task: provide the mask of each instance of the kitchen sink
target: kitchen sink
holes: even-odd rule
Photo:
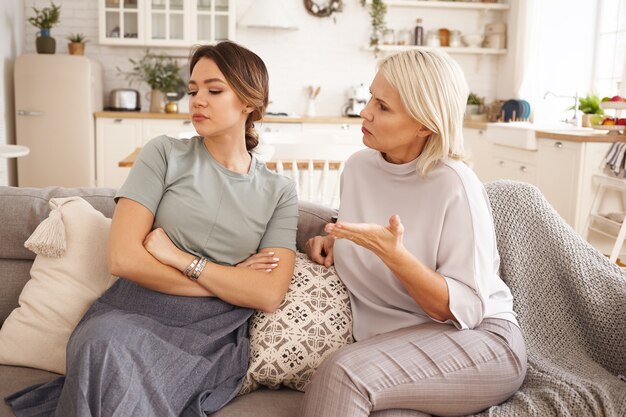
[[[489,123],[486,128],[485,135],[486,140],[493,143],[506,146],[529,150],[537,150],[537,142],[535,134],[536,127],[532,124],[527,122],[511,122],[507,123]]]
[[[565,123],[543,124],[539,125],[527,122],[512,122],[508,123],[492,123],[488,124],[485,134],[486,140],[500,145],[529,150],[537,150],[537,146],[536,131],[540,131],[565,134],[591,134],[595,131],[591,128],[584,128]]]

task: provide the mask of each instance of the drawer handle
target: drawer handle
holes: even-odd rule
[[[183,125],[189,125],[191,124],[191,120],[185,120],[184,122],[183,120]]]
[[[118,123],[118,124],[123,122],[123,119],[121,119],[117,118],[119,119],[114,119],[114,123]]]
[[[521,166],[520,169],[521,172],[526,173],[528,170],[526,166]]]
[[[341,127],[342,130],[347,130],[349,129],[349,125],[347,124],[342,124]]]
[[[499,161],[499,166],[502,167],[505,165],[505,162],[502,160]]]
[[[478,134],[481,135],[483,135],[484,131],[483,133],[483,130],[478,130]]]
[[[556,142],[554,146],[559,149],[563,148],[563,143],[559,141],[557,142]]]

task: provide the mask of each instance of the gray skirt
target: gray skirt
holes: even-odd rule
[[[67,375],[51,382],[29,387],[4,399],[18,417],[47,416],[185,416],[202,416],[220,409],[238,393],[248,366],[249,342],[247,336],[247,321],[254,310],[234,306],[217,298],[172,296],[149,290],[124,279],[120,279],[99,299],[92,305],[74,331],[67,346]]]

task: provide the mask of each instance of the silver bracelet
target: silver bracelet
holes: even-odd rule
[[[184,275],[189,276],[196,266],[200,260],[200,257],[196,256],[192,262],[190,264],[183,272]]]
[[[208,261],[207,258],[201,257],[200,260],[194,270],[189,276],[190,280],[196,281],[200,276],[206,265]]]

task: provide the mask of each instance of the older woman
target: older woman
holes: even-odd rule
[[[324,361],[307,390],[301,416],[385,416],[462,415],[477,412],[508,399],[522,384],[526,370],[525,345],[514,313],[511,292],[498,275],[499,260],[489,203],[482,184],[464,161],[462,130],[468,88],[460,67],[443,52],[412,50],[384,59],[371,85],[371,99],[363,112],[363,142],[369,148],[355,154],[347,161],[342,180],[341,205],[337,223],[326,225],[327,236],[313,238],[307,242],[307,254],[315,261],[328,266],[334,262],[338,273],[350,292],[356,343],[338,351]]]

